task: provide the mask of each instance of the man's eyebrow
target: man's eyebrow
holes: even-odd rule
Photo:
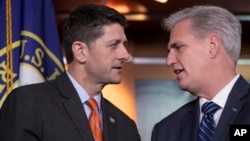
[[[113,39],[106,42],[108,44],[116,44],[121,42],[121,40],[117,39]]]
[[[172,44],[168,45],[168,49],[177,47],[177,45],[178,47],[177,42],[173,42],[175,43],[170,43]]]

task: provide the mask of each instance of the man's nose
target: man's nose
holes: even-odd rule
[[[169,52],[166,59],[166,65],[169,67],[174,66],[172,65],[176,63],[176,57],[175,53],[171,52]]]

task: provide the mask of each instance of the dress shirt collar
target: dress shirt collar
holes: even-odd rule
[[[86,103],[90,97],[84,88],[72,77],[68,71],[66,71],[68,76],[77,92],[77,93],[81,100],[82,104]],[[101,105],[100,107],[101,103],[101,94],[102,93],[98,94],[93,97],[96,101],[98,104],[98,108],[100,112],[101,110]]]
[[[240,75],[238,74],[222,89],[211,101],[212,101],[218,105],[223,109],[225,105],[226,102],[231,90],[236,82]],[[200,98],[200,108],[205,102],[210,101],[208,100],[204,98]]]

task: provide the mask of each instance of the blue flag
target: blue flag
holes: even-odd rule
[[[12,89],[19,86],[28,84],[41,82],[53,79],[57,76],[64,71],[63,59],[62,54],[62,50],[60,46],[60,42],[56,23],[55,12],[53,7],[52,0],[0,0],[0,77],[0,107],[5,99]]]

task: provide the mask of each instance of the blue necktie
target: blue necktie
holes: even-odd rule
[[[199,134],[199,141],[211,141],[213,140],[213,136],[215,131],[215,125],[213,116],[216,111],[220,108],[218,105],[213,102],[207,102],[202,105],[202,110],[204,113],[204,114],[201,121],[200,125]]]

